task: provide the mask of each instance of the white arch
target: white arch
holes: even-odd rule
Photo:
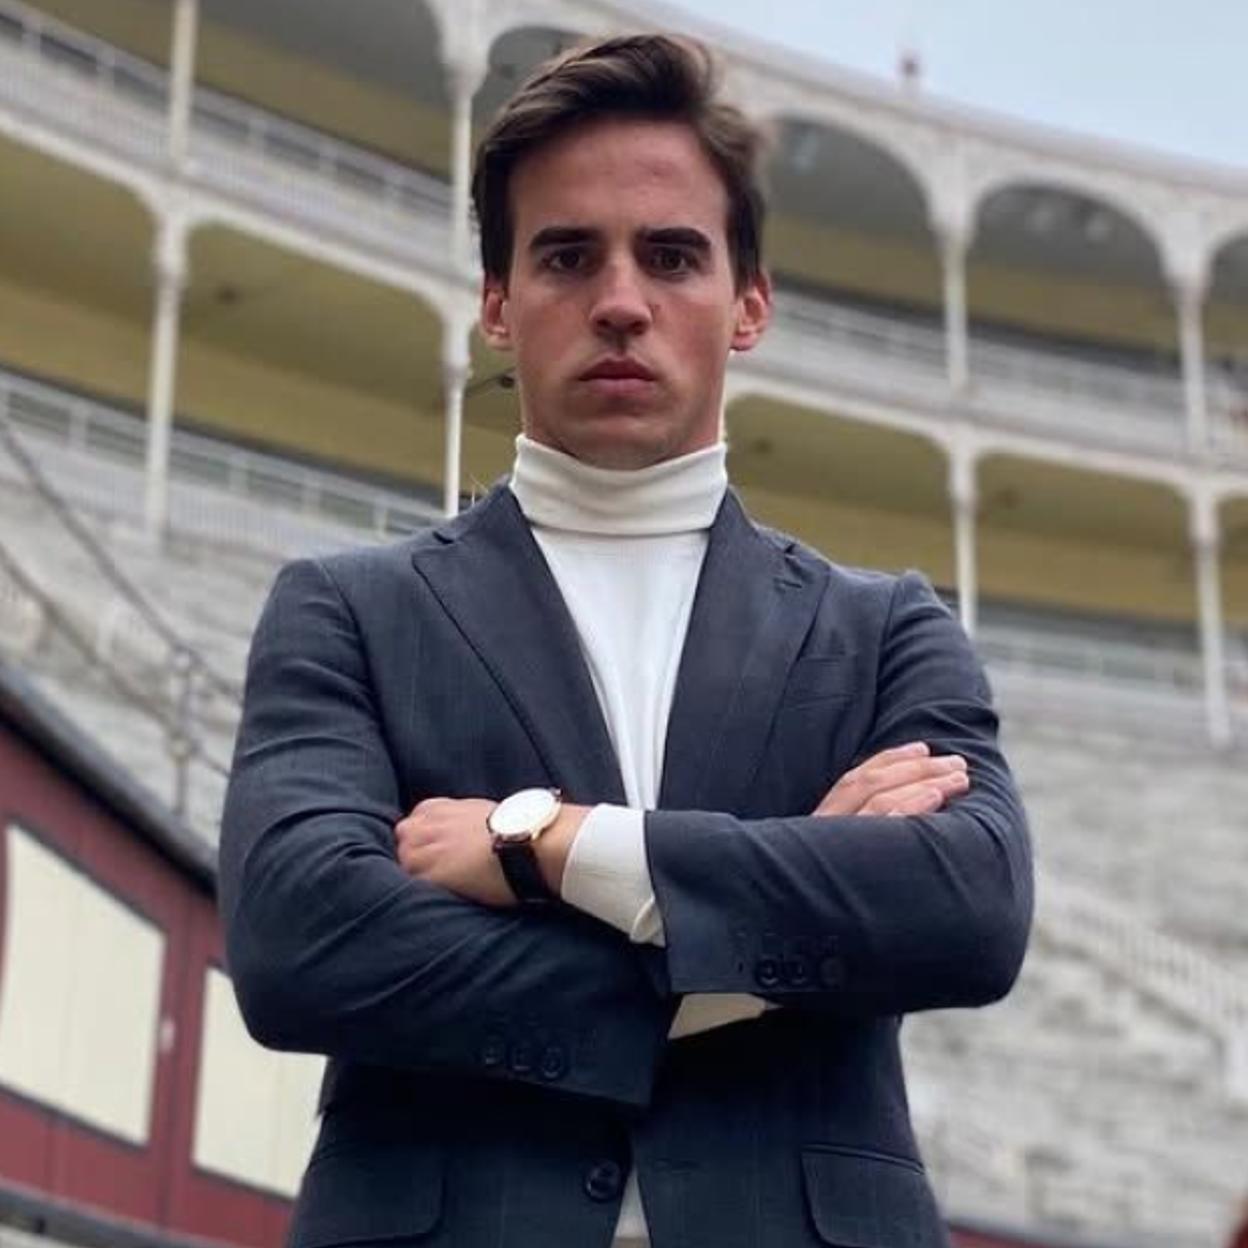
[[[835,98],[822,93],[773,82],[770,89],[750,111],[752,116],[777,123],[784,120],[795,120],[843,133],[881,151],[906,175],[918,192],[926,220],[930,221],[934,205],[938,202],[937,183],[939,179],[922,138],[903,127],[889,124],[887,119],[871,117],[864,111],[845,107]],[[736,87],[736,94],[749,97],[745,89],[748,79],[738,71],[735,75],[730,71],[725,84]]]
[[[1222,223],[1219,228],[1212,232],[1206,238],[1208,260],[1211,276],[1222,252],[1228,247],[1238,242],[1248,243],[1248,210],[1245,211],[1241,219]]]
[[[476,35],[487,57],[494,46],[503,36],[514,31],[529,29],[567,30],[581,36],[604,36],[622,32],[634,27],[610,16],[598,7],[589,8],[562,0],[511,0],[504,11],[496,6],[489,7],[481,18]]]
[[[770,120],[776,124],[788,121],[815,126],[829,132],[843,134],[883,154],[903,175],[918,196],[924,221],[930,231],[934,198],[931,186],[926,177],[926,172],[920,173],[909,148],[893,136],[879,134],[866,127],[849,125],[827,112],[810,109],[802,103],[791,109],[784,107],[770,112]]]
[[[1049,170],[1034,171],[1020,166],[1001,170],[981,177],[968,189],[970,208],[971,240],[977,235],[984,207],[994,195],[1013,188],[1052,189],[1094,200],[1109,208],[1138,229],[1151,246],[1161,273],[1165,278],[1167,253],[1164,234],[1150,218],[1140,213],[1137,207],[1115,191],[1107,189],[1096,181]]]

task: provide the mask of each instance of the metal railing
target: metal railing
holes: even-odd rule
[[[1206,384],[1211,439],[1215,452],[1229,459],[1248,460],[1248,380],[1236,382],[1210,371]]]
[[[401,264],[446,261],[450,189],[438,178],[221,93],[198,87],[194,96],[191,180],[279,217],[350,241]],[[40,13],[15,0],[0,0],[0,98],[150,166],[164,170],[168,76],[165,70]],[[1160,452],[1184,446],[1183,395],[1179,379],[1035,346],[1005,344],[973,333],[969,344],[972,378],[968,400],[973,414],[987,422],[1058,432],[1063,436]],[[851,385],[929,400],[945,386],[945,341],[940,328],[790,292],[780,293],[776,331],[740,367]],[[1248,459],[1248,438],[1230,437],[1222,449],[1229,456]]]
[[[6,648],[17,646],[18,657],[28,660],[36,650],[58,644],[77,657],[87,671],[101,675],[122,706],[153,728],[163,744],[170,767],[170,792],[160,794],[178,816],[195,825],[191,798],[198,768],[203,770],[212,784],[221,788],[228,773],[228,758],[208,744],[202,727],[204,719],[220,720],[223,714],[236,722],[240,704],[202,656],[181,639],[168,644],[158,665],[139,672],[101,652],[88,623],[41,584],[4,543],[0,542],[0,594],[8,615],[23,614],[35,623],[22,637],[5,636]],[[151,768],[142,772],[143,783],[153,785]],[[214,840],[214,828],[200,826],[198,830]]]
[[[1071,437],[1158,449],[1179,449],[1185,445],[1184,400],[1181,378],[1085,358],[1055,349],[1002,343],[972,332],[969,342],[971,373],[967,398],[972,412],[984,420],[1026,428],[1042,427]],[[946,384],[946,345],[942,328],[782,290],[776,296],[776,323],[758,355],[766,364],[780,371],[821,381],[848,377],[863,385],[888,388],[929,402]],[[751,360],[746,357],[741,372],[748,374]]]
[[[409,533],[436,521],[441,514],[430,501],[356,481],[349,477],[183,430],[172,432],[170,462],[172,521],[185,512],[178,491],[198,487],[216,495],[259,505],[268,515],[285,510],[299,525],[314,527],[322,540],[333,532],[383,538]],[[89,459],[140,470],[146,461],[146,425],[141,419],[98,401],[68,393],[50,385],[0,370],[0,413],[29,435],[73,453],[83,465]],[[241,536],[234,522],[223,526],[203,508],[195,528],[205,535],[232,542]],[[130,488],[121,497],[97,500],[137,517],[141,501]],[[112,493],[113,485],[96,472],[97,489]]]
[[[445,261],[450,194],[445,182],[412,167],[202,86],[194,93],[189,175],[191,180],[304,225],[331,231],[399,261]],[[164,170],[167,142],[168,74],[164,69],[13,0],[0,0],[0,97],[145,166]]]
[[[995,670],[1094,680],[1098,685],[1134,686],[1199,698],[1204,687],[1201,655],[1194,649],[1186,651],[1160,646],[1148,646],[1126,639],[1096,638],[991,624],[985,620],[976,632],[976,647],[984,661]]]

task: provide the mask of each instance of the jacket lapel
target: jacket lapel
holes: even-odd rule
[[[667,809],[740,811],[759,764],[790,669],[811,626],[826,580],[826,571],[787,557],[784,541],[762,534],[749,520],[734,492],[729,490],[712,527],[682,655],[666,739],[660,806]]]
[[[545,764],[551,778],[571,801],[625,803],[624,792],[616,757],[581,650],[576,630],[552,575],[510,490],[499,485],[476,507],[441,528],[415,550],[412,559],[417,570],[500,687]]]

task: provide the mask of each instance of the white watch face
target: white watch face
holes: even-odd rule
[[[520,791],[505,798],[492,812],[489,819],[490,831],[496,836],[506,838],[531,834],[545,827],[550,821],[559,804],[559,798],[550,789],[534,788]]]

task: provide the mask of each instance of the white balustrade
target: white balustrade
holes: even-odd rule
[[[201,508],[200,534],[225,540],[263,539],[266,517],[270,518],[278,548],[289,546],[288,532],[304,530],[303,545],[376,537],[394,536],[426,527],[441,516],[433,502],[190,432],[176,429],[172,437],[170,468],[175,522],[199,491],[252,504],[260,509],[249,513],[250,529],[241,533],[222,508]],[[61,458],[75,484],[75,497],[118,514],[137,516],[139,502],[130,478],[118,478],[115,468],[142,469],[146,446],[144,422],[115,408],[0,370],[0,409],[18,428],[48,446],[69,453]]]
[[[1234,1069],[1237,1053],[1248,1039],[1248,986],[1197,950],[1141,922],[1136,912],[1098,891],[1046,872],[1038,874],[1037,922],[1053,942],[1075,947],[1084,955],[1112,969],[1136,990],[1150,995],[1215,1036],[1224,1047],[1231,1093],[1248,1104],[1248,1087],[1235,1086],[1239,1072]]]

